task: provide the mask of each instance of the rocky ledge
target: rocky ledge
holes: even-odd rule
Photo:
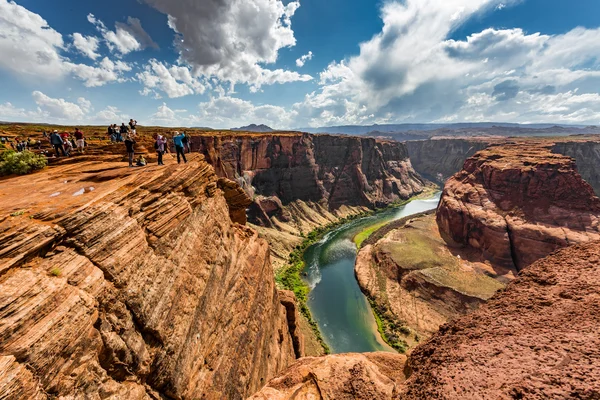
[[[585,182],[577,171],[575,160],[569,157],[551,153],[552,142],[525,142],[493,146],[480,152],[466,161],[462,170],[447,181],[437,213],[437,219],[440,230],[447,240],[477,249],[493,263],[516,268],[520,270],[557,249],[578,243],[600,239],[600,201],[589,184]]]
[[[129,169],[107,159],[56,166],[30,176],[1,180],[0,198],[0,398],[15,399],[29,398],[196,399],[241,399],[261,388],[266,382],[302,355],[302,338],[298,336],[298,316],[291,293],[279,294],[275,287],[267,242],[259,238],[255,231],[231,221],[229,213],[238,218],[247,199],[229,182],[219,179],[210,165],[196,156],[188,165]]]

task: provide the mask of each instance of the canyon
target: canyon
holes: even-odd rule
[[[443,139],[402,144],[378,139],[292,133],[257,133],[205,132],[192,136],[190,162],[181,166],[168,159],[166,167],[125,168],[118,150],[99,142],[83,157],[53,161],[50,168],[28,176],[1,178],[0,200],[0,398],[15,398],[250,399],[529,398],[599,398],[600,296],[597,289],[600,264],[600,201],[593,191],[598,182],[598,142],[592,139],[536,140]],[[447,181],[436,213],[413,215],[380,228],[362,243],[354,271],[362,290],[389,316],[412,349],[407,355],[392,353],[339,354],[308,358],[303,326],[293,293],[276,288],[273,270],[284,264],[290,251],[312,230],[351,215],[403,201],[425,190],[429,184],[420,176]],[[140,146],[151,148],[150,131],[141,130]]]
[[[379,140],[373,138],[324,135],[311,135],[303,133],[256,134],[248,133],[239,135],[209,132],[191,138],[192,150],[203,154],[219,176],[236,181],[253,201],[248,210],[249,222],[272,246],[274,264],[276,268],[284,265],[290,252],[303,240],[302,236],[342,218],[407,199],[422,192],[427,183],[413,170],[405,144]]]

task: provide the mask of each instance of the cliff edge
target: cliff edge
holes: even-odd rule
[[[167,398],[188,399],[241,399],[254,392],[302,354],[302,344],[296,329],[297,312],[287,293],[282,301],[275,287],[267,242],[259,238],[255,231],[232,222],[228,214],[239,215],[239,209],[246,201],[227,181],[220,181],[210,165],[197,157],[185,166],[149,167],[131,170],[107,159],[55,166],[35,175],[1,180],[0,198],[0,398],[14,399],[55,397],[133,399]]]

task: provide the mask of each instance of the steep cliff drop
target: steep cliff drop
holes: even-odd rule
[[[302,240],[301,234],[307,234],[316,228],[336,221],[340,218],[409,198],[423,191],[426,182],[413,170],[404,144],[367,138],[344,136],[316,135],[296,133],[259,134],[245,133],[236,135],[208,133],[204,135],[193,137],[191,141],[193,151],[200,151],[213,166],[219,176],[236,181],[254,201],[249,210],[249,220],[270,243],[273,251],[275,267],[286,263],[289,254]]]
[[[239,210],[249,200],[226,181],[219,180],[210,165],[197,156],[188,165],[129,169],[107,159],[56,166],[35,175],[2,180],[0,194],[2,213],[0,217],[0,398],[17,399],[27,398],[198,399],[241,399],[261,388],[271,378],[303,354],[301,337],[297,334],[298,314],[288,292],[280,296],[275,287],[268,245],[251,229],[231,222],[229,213],[241,219]]]
[[[550,153],[551,142],[526,142],[491,147],[478,153],[465,162],[464,169],[447,181],[437,213],[437,219],[440,230],[446,239],[478,250],[493,263],[516,268],[521,270],[533,262],[560,248],[579,243],[600,239],[600,199],[596,197],[592,188],[579,174],[572,158]]]
[[[391,355],[387,358],[349,354],[333,356],[328,359],[298,361],[254,396],[252,400],[275,399],[279,400],[304,399],[406,399],[410,400],[437,399],[459,400],[464,399],[596,399],[600,398],[600,310],[600,241],[564,249],[531,265],[503,290],[474,312],[446,324],[424,344],[417,347],[409,357],[406,366],[402,369],[400,355]],[[302,395],[308,392],[312,397]]]

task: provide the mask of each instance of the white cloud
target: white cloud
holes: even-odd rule
[[[117,107],[112,106],[108,106],[103,110],[99,111],[94,117],[93,119],[98,123],[110,124],[117,123],[122,123],[128,121],[127,116],[122,113]]]
[[[46,21],[40,16],[11,1],[0,0],[0,67],[21,76],[30,77],[43,77],[47,79],[55,79],[63,76],[66,72],[63,66],[63,61],[59,53],[64,47],[62,35],[50,27]]]
[[[97,51],[98,49],[99,41],[97,37],[89,36],[84,36],[79,33],[75,33],[72,35],[73,39],[73,46],[82,54],[95,61],[100,55]]]
[[[383,27],[381,32],[360,46],[360,54],[342,61],[333,63],[320,74],[320,90],[306,95],[304,101],[296,104],[293,109],[298,112],[298,124],[316,126],[343,124],[391,123],[404,121],[425,122],[436,120],[468,121],[475,120],[502,120],[518,122],[573,122],[597,123],[600,119],[600,104],[596,96],[574,92],[578,87],[594,93],[600,91],[600,30],[577,28],[563,35],[526,34],[522,29],[486,29],[461,41],[449,40],[451,33],[471,17],[493,9],[501,3],[496,0],[407,0],[403,2],[386,2],[382,8]],[[545,103],[558,102],[564,110],[552,113],[545,112],[539,107]],[[504,1],[504,6],[511,6],[510,2]]]
[[[49,117],[53,119],[62,119],[72,121],[82,120],[86,114],[81,107],[76,104],[68,102],[61,98],[58,99],[50,97],[39,91],[34,91],[32,94],[34,100],[41,110],[47,112]]]
[[[177,112],[169,108],[166,103],[164,103],[158,107],[157,112],[153,114],[151,120],[156,123],[161,124],[173,126],[178,124],[180,118],[177,116]]]
[[[296,60],[296,65],[301,68],[302,67],[304,66],[306,62],[312,59],[313,55],[312,51],[309,51],[308,53],[302,56]]]
[[[105,57],[95,66],[91,66],[83,64],[79,64],[65,63],[73,74],[79,79],[83,81],[86,87],[99,87],[111,82],[122,82],[126,80],[123,77],[122,72],[131,71],[132,66],[120,60],[114,62],[107,57]]]
[[[15,107],[11,102],[7,102],[0,105],[0,120],[4,121],[9,120],[14,120],[14,118],[21,118],[29,116],[25,109]]]
[[[256,91],[261,85],[311,79],[310,76],[280,70],[272,71],[264,68],[263,65],[276,63],[280,48],[295,46],[296,42],[291,25],[291,19],[300,4],[297,0],[284,5],[282,0],[220,0],[200,2],[195,0],[144,0],[160,11],[168,15],[169,26],[176,32],[175,44],[180,54],[180,65],[189,64],[192,68],[192,75],[196,76],[215,77],[221,80],[236,83],[249,83]]]
[[[134,51],[140,50],[144,47],[136,37],[136,33],[142,33],[142,39],[153,43],[148,34],[144,31],[139,22],[139,20],[129,17],[128,23],[134,23],[134,25],[130,25],[121,23],[115,23],[115,31],[112,31],[107,28],[105,24],[90,13],[87,17],[88,21],[96,26],[96,28],[101,34],[110,50],[119,54],[124,55]]]
[[[145,67],[144,71],[136,75],[137,79],[146,87],[139,93],[143,95],[157,94],[157,89],[163,92],[170,98],[175,98],[193,94],[202,94],[205,90],[205,86],[196,78],[191,75],[190,70],[186,67],[172,65],[169,69],[165,64],[152,58]]]

